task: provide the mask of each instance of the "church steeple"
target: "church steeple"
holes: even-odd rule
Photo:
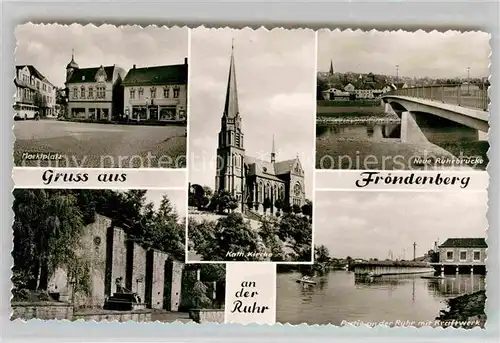
[[[329,76],[333,76],[334,74],[333,61],[331,60],[329,72]]]
[[[275,151],[275,147],[274,134],[273,134],[272,138],[272,142],[271,159],[271,163],[275,163],[275,158],[276,156]]]
[[[232,47],[230,61],[229,73],[226,94],[224,110],[224,116],[231,118],[237,117],[239,114],[238,98],[235,68],[234,55],[234,40],[233,38]]]

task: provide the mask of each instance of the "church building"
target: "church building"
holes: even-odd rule
[[[221,120],[221,128],[219,133],[217,151],[218,161],[215,184],[215,191],[229,191],[239,202],[238,210],[244,213],[255,212],[260,214],[265,212],[264,207],[266,203],[266,210],[272,213],[277,213],[276,202],[279,198],[283,204],[303,206],[305,202],[304,172],[298,157],[287,160],[279,161],[276,156],[273,137],[269,161],[263,160],[247,155],[244,146],[244,137],[242,123],[242,117],[239,111],[235,64],[233,47],[230,60],[229,74],[223,113]]]

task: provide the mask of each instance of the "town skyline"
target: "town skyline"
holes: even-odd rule
[[[198,28],[191,31],[190,93],[188,101],[190,105],[189,124],[189,179],[191,183],[209,186],[214,190],[215,184],[218,139],[224,107],[232,47],[234,43],[234,55],[239,111],[241,117],[245,151],[247,156],[269,161],[274,139],[276,162],[299,157],[305,173],[305,191],[307,199],[312,197],[312,187],[314,160],[315,114],[316,109],[315,96],[316,91],[314,49],[315,41],[313,32],[280,30],[217,30]]]
[[[122,26],[118,27],[106,24],[98,27],[90,24],[84,26],[76,24],[68,25],[51,24],[43,25],[29,23],[18,26],[15,31],[16,42],[15,61],[16,65],[32,65],[47,78],[52,85],[59,88],[64,86],[66,75],[66,66],[71,60],[73,51],[75,62],[82,68],[88,68],[115,65],[124,68],[127,73],[135,64],[137,68],[153,66],[183,64],[188,55],[188,29],[177,27],[170,28],[150,26],[142,28],[137,26]]]
[[[413,259],[413,242],[417,242],[416,257],[422,256],[434,247],[434,242],[438,241],[441,245],[447,238],[485,237],[488,226],[487,215],[487,192],[346,192],[331,192],[322,191],[316,192],[315,203],[315,241],[317,245],[322,244],[328,248],[331,256],[337,258],[347,257],[368,259],[375,258],[382,260],[388,259],[391,251],[394,259]]]
[[[491,52],[488,33],[473,31],[464,33],[456,31],[439,32],[437,31],[427,32],[420,30],[414,32],[394,31],[332,30],[318,30],[318,71],[328,72],[332,61],[335,72],[345,73],[352,72],[369,74],[389,75],[402,77],[441,78],[468,77],[468,67],[470,78],[483,78],[489,76],[489,56]]]

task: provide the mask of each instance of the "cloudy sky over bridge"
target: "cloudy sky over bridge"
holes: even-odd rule
[[[413,242],[417,243],[417,257],[432,249],[435,240],[442,244],[448,238],[486,237],[487,223],[487,192],[326,192],[316,192],[315,203],[315,220],[314,237],[316,244],[322,244],[328,247],[331,256],[341,258],[349,256],[356,258],[373,258],[384,259],[388,258],[391,250],[394,258],[413,258]]]
[[[328,72],[331,59],[336,72],[343,72],[370,73],[396,76],[396,65],[399,65],[399,76],[440,78],[467,77],[467,67],[470,67],[470,77],[477,78],[487,77],[489,73],[488,69],[490,49],[489,40],[489,34],[482,32],[471,32],[461,33],[457,31],[438,32],[434,31],[428,33],[421,30],[415,32],[395,31],[360,31],[320,30],[318,34],[318,70]]]
[[[61,88],[65,83],[66,66],[71,60],[72,49],[75,49],[75,60],[81,68],[96,67],[116,64],[128,71],[135,64],[139,67],[178,64],[182,64],[188,53],[188,28],[172,28],[151,26],[144,28],[137,26],[116,27],[112,25],[105,25],[99,26],[74,24],[65,26],[56,24],[42,25],[28,24],[17,26],[15,33],[17,44],[15,55],[16,65],[32,64],[54,85]]]

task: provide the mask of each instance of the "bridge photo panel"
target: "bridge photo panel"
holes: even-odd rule
[[[488,164],[489,96],[489,79],[490,35],[484,32],[432,31],[394,31],[328,30],[318,30],[316,149],[316,169],[434,170],[438,169],[485,170]]]

